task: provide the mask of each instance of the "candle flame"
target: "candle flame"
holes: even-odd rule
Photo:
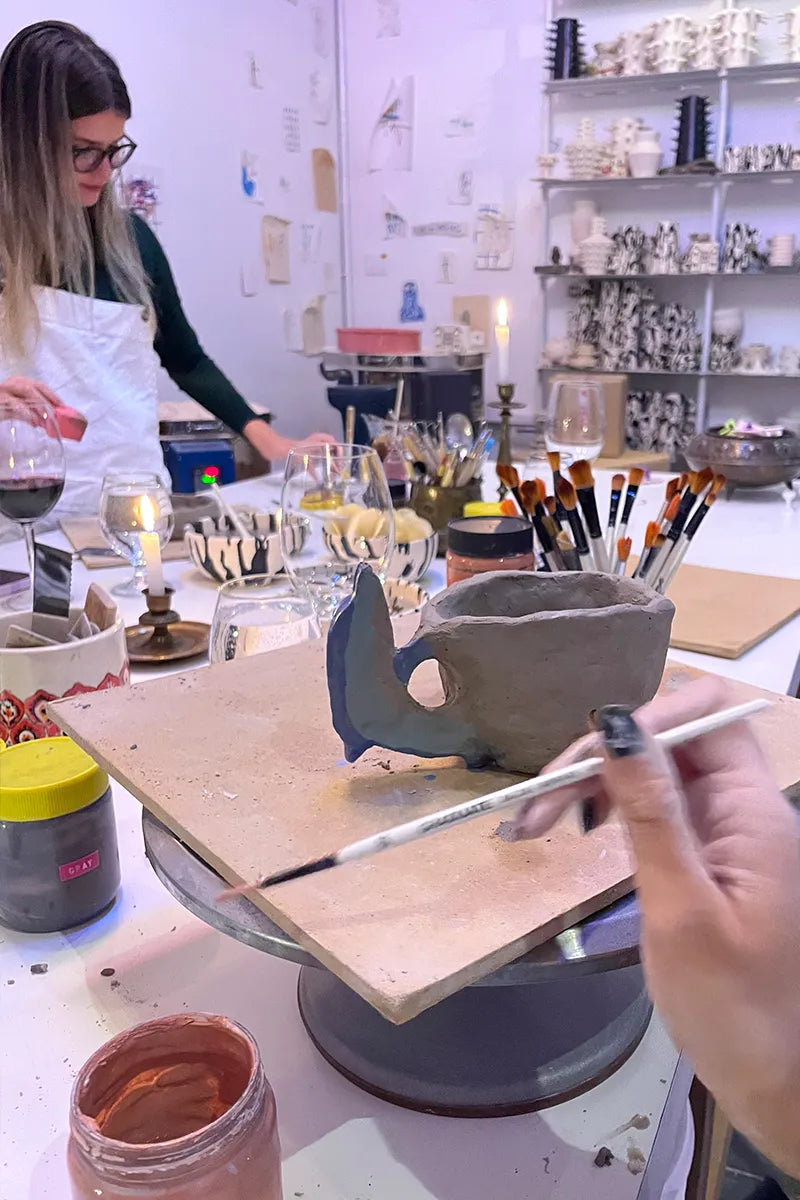
[[[507,327],[509,323],[508,315],[509,317],[508,302],[503,298],[498,301],[496,311],[496,322],[499,327]]]
[[[145,532],[154,532],[156,521],[156,510],[152,500],[149,496],[143,496],[140,503],[140,516],[142,527]]]

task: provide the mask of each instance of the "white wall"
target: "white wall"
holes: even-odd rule
[[[285,307],[300,307],[322,288],[323,262],[339,263],[338,217],[314,212],[310,165],[310,150],[318,145],[336,153],[336,112],[328,125],[311,124],[307,85],[311,70],[322,61],[313,49],[311,0],[140,0],[134,5],[92,0],[6,0],[0,7],[0,42],[4,44],[20,27],[40,19],[65,19],[86,30],[118,60],[131,94],[134,112],[128,131],[140,147],[133,162],[161,168],[164,195],[158,232],[171,262],[187,313],[205,347],[250,402],[274,410],[279,430],[289,434],[340,426],[328,407],[316,360],[285,351],[282,312]],[[263,212],[292,219],[292,284],[262,284],[260,294],[244,299],[240,289],[240,266],[259,254],[259,221]],[[246,149],[258,155],[264,208],[248,203],[240,193],[240,154]],[[290,154],[283,149],[280,115],[285,104],[301,108],[302,153]],[[301,264],[300,222],[320,221],[322,240],[317,263]],[[247,54],[254,50],[262,66],[263,91],[249,88]],[[326,303],[329,338],[339,321],[338,295],[329,295]],[[163,399],[180,395],[164,375],[161,386]],[[335,0],[315,0],[332,21]],[[334,72],[334,37],[326,66]],[[278,186],[282,175],[290,182],[288,194]]]

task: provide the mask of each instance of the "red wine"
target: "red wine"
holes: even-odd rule
[[[60,478],[41,476],[33,476],[23,479],[0,479],[0,514],[15,522],[35,521],[48,513],[60,498],[64,485],[64,480]]]

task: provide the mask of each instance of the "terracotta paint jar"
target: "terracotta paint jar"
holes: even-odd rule
[[[520,517],[478,516],[453,520],[448,525],[447,586],[462,581],[484,572],[510,570],[518,571],[535,570],[535,561],[532,524]]]
[[[86,1063],[78,1075],[71,1097],[68,1162],[74,1200],[283,1200],[275,1098],[264,1074],[258,1047],[249,1033],[232,1020],[208,1014],[178,1014],[140,1025],[113,1038]]]
[[[88,921],[104,912],[115,899],[121,881],[113,803],[108,777],[87,754],[66,736],[24,741],[0,752],[0,922],[19,931],[39,933],[65,930]]]

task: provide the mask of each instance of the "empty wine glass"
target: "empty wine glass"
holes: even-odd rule
[[[211,627],[209,657],[212,664],[263,653],[321,637],[320,627],[310,600],[297,593],[286,580],[278,581],[271,575],[253,575],[230,581],[220,587]]]
[[[309,598],[323,627],[327,627],[341,601],[352,594],[356,569],[361,562],[368,562],[382,577],[394,548],[394,515],[388,482],[379,456],[373,448],[353,445],[294,448],[287,458],[281,505],[281,530],[285,569],[300,593]],[[292,529],[284,518],[293,516],[308,517],[311,524],[310,537],[300,554],[291,554]]]
[[[582,379],[557,381],[552,384],[549,396],[545,437],[548,451],[560,453],[564,467],[577,460],[593,461],[600,454],[605,438],[605,408],[601,389],[596,383]]]
[[[24,401],[4,395],[0,400],[0,515],[22,526],[28,555],[31,589],[27,592],[17,593],[6,602],[12,609],[32,607],[31,599],[34,564],[34,524],[52,510],[62,494],[65,478],[65,462],[63,446],[52,407],[44,400]]]
[[[104,536],[112,548],[132,562],[133,574],[128,580],[113,587],[112,592],[119,596],[138,596],[146,587],[145,563],[141,545],[141,533],[157,532],[162,551],[172,535],[174,518],[169,492],[156,474],[132,472],[106,475],[103,480],[100,503],[100,523]]]

